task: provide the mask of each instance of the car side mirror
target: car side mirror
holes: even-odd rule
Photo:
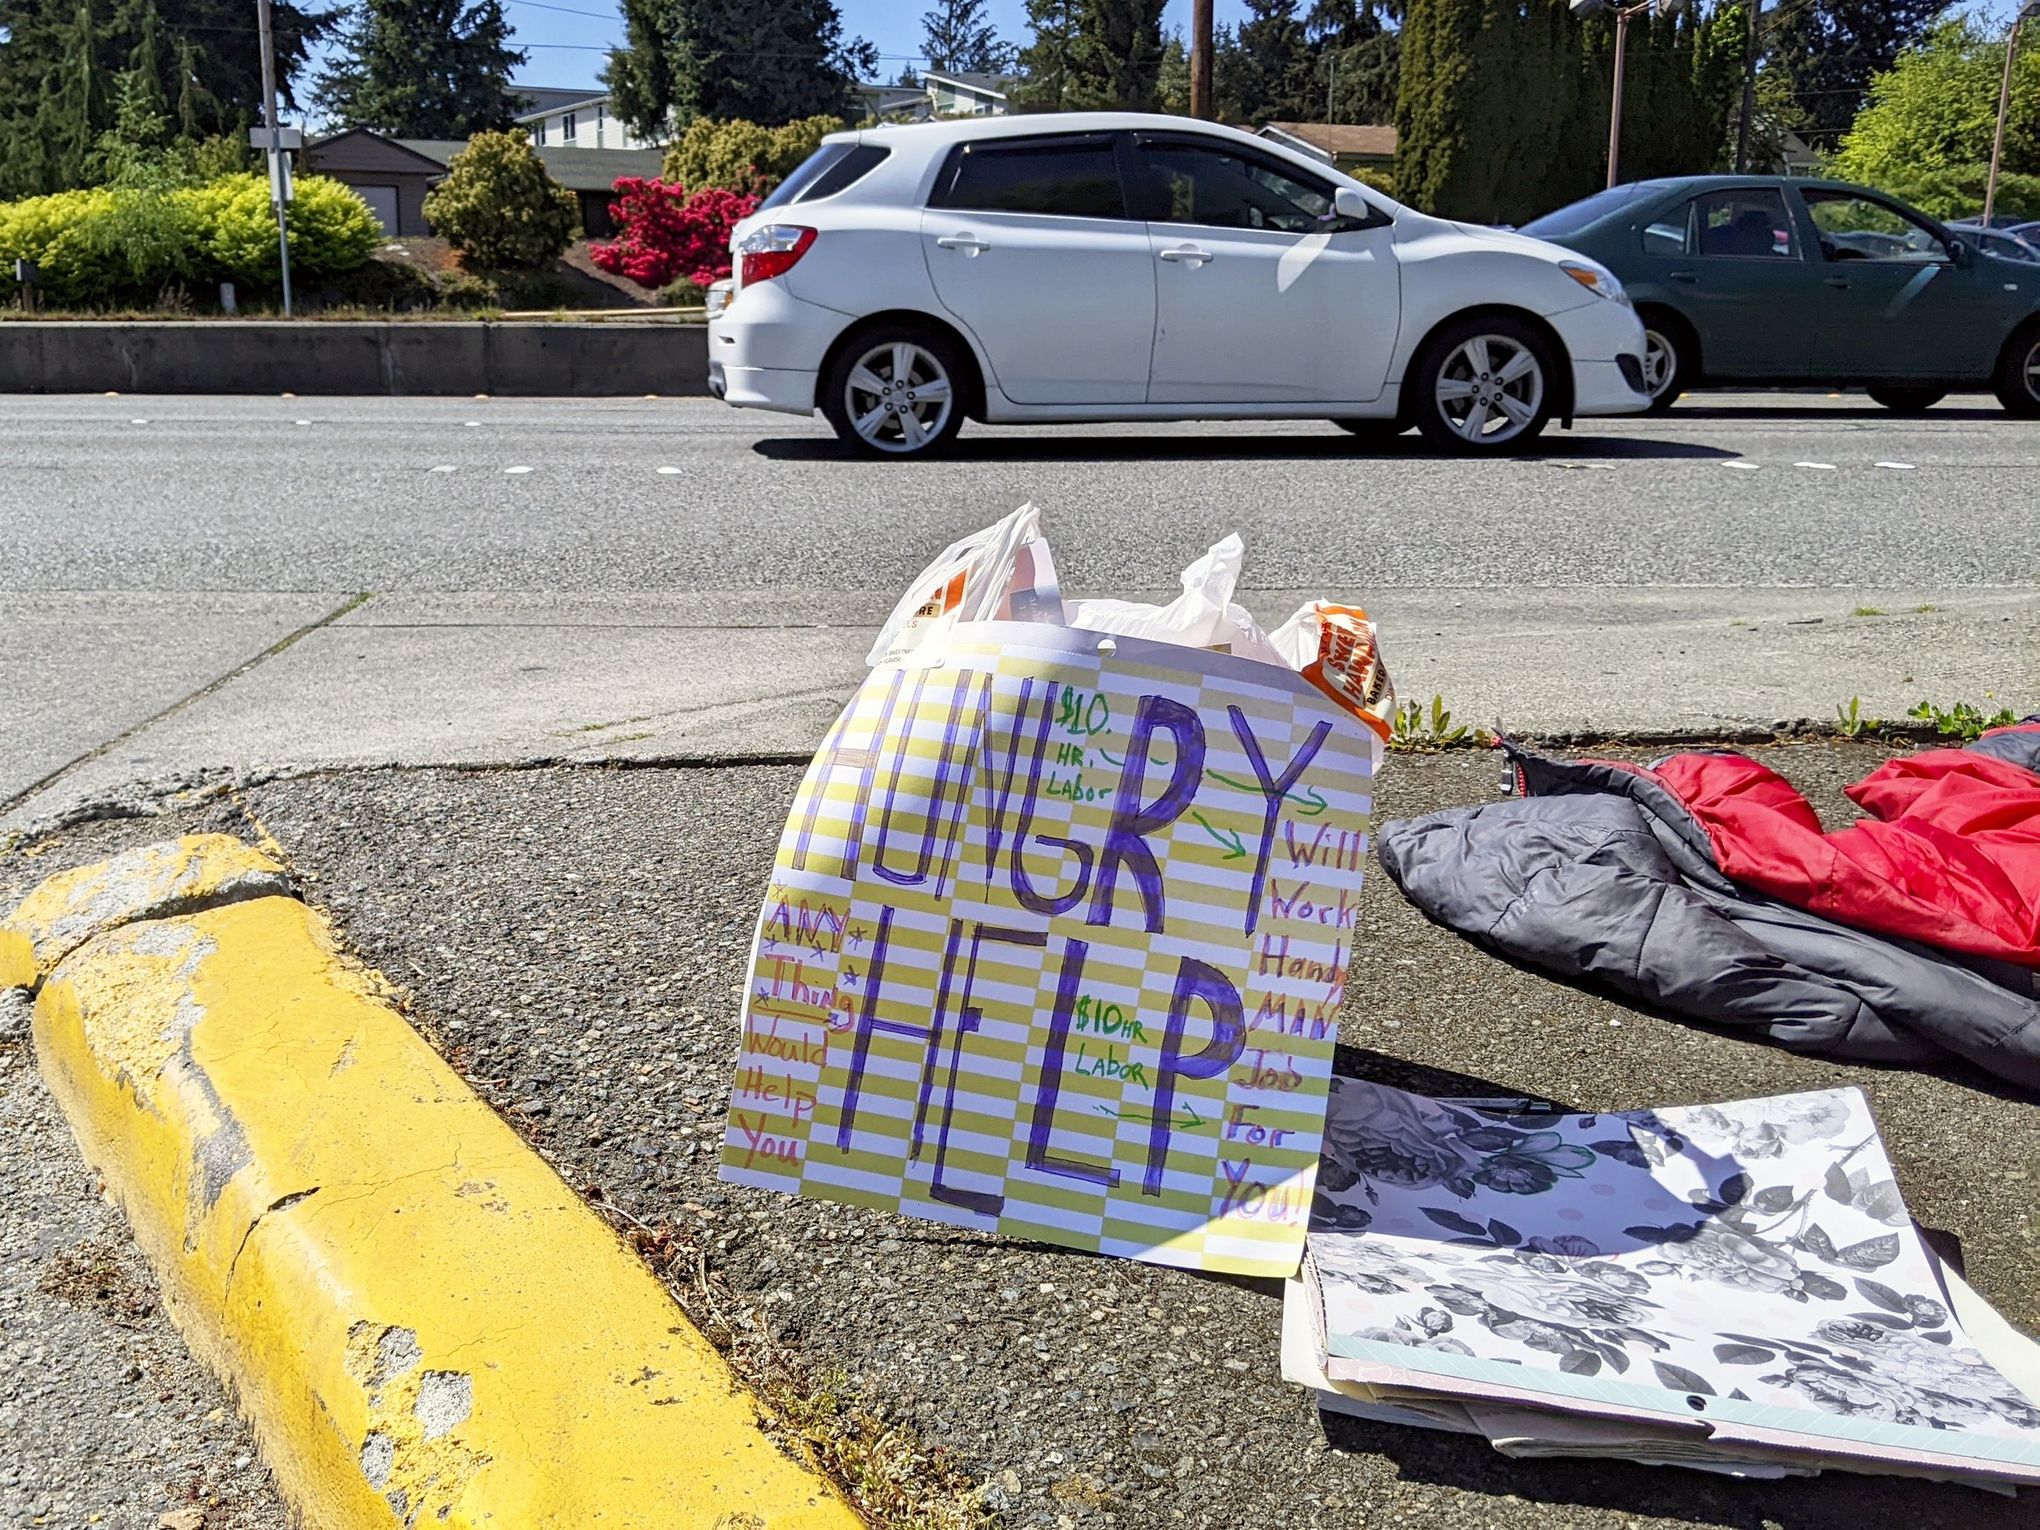
[[[1952,262],[1957,268],[1970,265],[1973,252],[1970,246],[1962,239],[1951,236],[1944,241]]]
[[[1355,188],[1340,186],[1335,189],[1333,210],[1337,218],[1368,226],[1376,226],[1389,220]]]

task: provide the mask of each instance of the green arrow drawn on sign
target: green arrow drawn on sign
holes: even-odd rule
[[[1298,809],[1299,816],[1316,817],[1326,809],[1328,802],[1314,787],[1307,787],[1301,795],[1293,792],[1286,795],[1286,800],[1309,804]],[[1259,787],[1235,779],[1213,770],[1206,770],[1206,777],[1244,792],[1258,791]]]
[[[1150,1124],[1154,1123],[1155,1118],[1152,1110],[1132,1107],[1116,1112],[1108,1105],[1098,1104],[1093,1107],[1096,1113],[1115,1118]],[[1186,1104],[1180,1118],[1172,1113],[1166,1123],[1173,1129],[1195,1131],[1210,1123],[1208,1118],[1201,1117],[1194,1109],[1194,1104]]]
[[[1226,852],[1224,859],[1228,860],[1245,857],[1247,852],[1240,835],[1234,831],[1222,831],[1216,828],[1200,813],[1193,813],[1192,817]]]

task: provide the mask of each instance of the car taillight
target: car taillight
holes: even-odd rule
[[[814,242],[817,232],[813,227],[773,224],[756,229],[743,239],[738,248],[741,284],[746,285],[778,277],[793,267]]]

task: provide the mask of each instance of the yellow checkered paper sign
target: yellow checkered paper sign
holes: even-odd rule
[[[1353,943],[1379,739],[1291,670],[1220,654],[1039,623],[962,624],[932,666],[874,669],[810,766],[783,836],[758,926],[721,1170],[726,1179],[1158,1263],[1257,1275],[1287,1275],[1298,1263],[1313,1189],[1340,1005]]]

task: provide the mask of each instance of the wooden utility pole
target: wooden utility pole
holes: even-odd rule
[[[293,312],[288,239],[287,172],[280,163],[283,153],[277,115],[271,0],[257,0],[264,126],[267,143],[266,157],[278,230],[284,317],[291,317]]]
[[[1190,73],[1190,95],[1189,110],[1192,117],[1209,120],[1213,115],[1211,83],[1213,46],[1213,0],[1192,0],[1189,67]]]
[[[1759,49],[1759,23],[1763,0],[1748,0],[1748,26],[1746,35],[1742,90],[1738,121],[1734,169],[1739,174],[1748,174],[1751,167],[1754,97]]]

